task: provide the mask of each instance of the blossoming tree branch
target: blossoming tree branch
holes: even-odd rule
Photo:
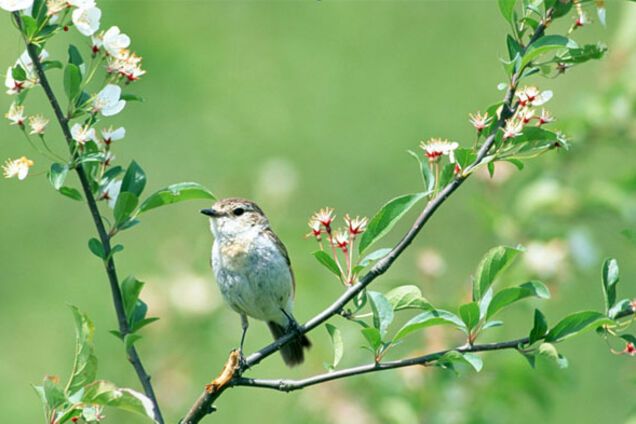
[[[508,57],[503,60],[506,81],[499,84],[505,92],[502,100],[468,117],[475,131],[475,140],[460,142],[434,138],[420,144],[421,150],[408,152],[416,159],[423,187],[421,192],[401,195],[387,202],[372,219],[344,214],[342,227],[338,229],[334,209],[324,208],[310,218],[308,236],[318,244],[313,256],[345,289],[341,296],[311,319],[245,359],[233,350],[221,373],[206,388],[180,422],[185,424],[196,423],[215,410],[214,403],[227,388],[248,386],[288,392],[342,378],[415,365],[427,365],[454,370],[465,368],[482,370],[481,352],[515,349],[533,366],[538,357],[552,358],[561,366],[568,364],[555,345],[571,337],[592,329],[611,344],[611,353],[636,355],[636,338],[627,331],[636,310],[636,301],[618,296],[619,268],[616,261],[608,258],[603,265],[599,293],[603,296],[604,309],[575,312],[550,325],[539,308],[529,320],[531,332],[518,338],[494,343],[478,343],[482,334],[503,324],[495,315],[516,302],[532,298],[543,300],[550,298],[548,287],[538,280],[512,286],[503,284],[504,271],[524,249],[520,246],[498,246],[486,253],[473,275],[472,300],[452,310],[438,309],[415,285],[398,286],[385,293],[371,290],[369,285],[388,270],[422,230],[432,215],[473,174],[484,167],[493,176],[500,162],[508,162],[523,170],[525,161],[568,148],[566,137],[554,128],[555,119],[546,107],[553,94],[530,83],[530,78],[562,76],[569,68],[603,56],[607,48],[602,43],[579,46],[572,36],[591,22],[590,15],[595,11],[601,24],[605,24],[604,1],[566,0],[498,0],[500,12],[511,28],[506,38]],[[215,199],[209,190],[194,182],[176,183],[146,196],[146,175],[139,163],[117,164],[115,153],[128,133],[114,121],[126,108],[127,102],[140,100],[133,90],[135,82],[145,75],[141,58],[130,49],[131,39],[115,25],[102,29],[102,13],[93,0],[0,0],[0,8],[10,12],[11,20],[27,48],[7,70],[4,85],[13,100],[5,116],[26,140],[24,155],[7,160],[3,167],[4,177],[25,180],[34,166],[48,169],[47,176],[54,191],[88,206],[96,235],[88,241],[88,249],[103,262],[119,326],[112,333],[121,340],[144,393],[96,378],[97,360],[93,342],[95,329],[88,315],[72,306],[77,333],[74,365],[67,381],[48,376],[36,390],[44,404],[45,423],[101,422],[104,408],[117,408],[142,415],[160,424],[165,422],[148,373],[135,347],[142,329],[158,318],[147,316],[147,306],[140,298],[144,283],[131,276],[121,279],[114,258],[124,249],[115,236],[137,225],[144,213],[161,206],[192,199]],[[288,342],[325,324],[335,351],[325,373],[297,380],[257,378],[246,374]],[[437,352],[395,360],[384,359],[396,345],[408,342],[410,335],[432,326],[446,326],[463,334],[464,344]],[[370,355],[368,363],[350,368],[338,368],[345,350],[344,339],[334,322],[337,317],[358,326]],[[424,205],[412,226],[395,246],[373,249],[413,207]],[[58,33],[74,30],[82,36],[79,47],[69,43],[66,57],[51,58],[45,47]],[[51,108],[50,116],[27,114],[28,93],[42,88]],[[555,20],[572,19],[567,34],[549,34]],[[394,330],[391,325],[397,314],[409,314],[405,324]],[[64,94],[53,92],[49,79],[62,79]],[[59,127],[60,133],[48,128],[52,119]],[[77,174],[78,187],[68,176]]]

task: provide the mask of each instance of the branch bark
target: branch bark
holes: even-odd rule
[[[262,379],[238,377],[229,386],[239,386],[271,389],[276,391],[289,392],[302,389],[311,386],[331,381],[359,375],[417,365],[428,365],[436,361],[447,353],[454,351],[465,353],[473,353],[517,349],[529,343],[529,337],[525,337],[507,341],[492,343],[468,345],[406,359],[369,364],[321,374],[299,380],[279,379]],[[634,315],[635,311],[624,311],[615,318],[619,319]],[[544,335],[540,340],[546,339]]]
[[[496,136],[505,123],[515,112],[518,106],[514,101],[517,85],[524,69],[517,69],[512,76],[510,83],[503,100],[503,107],[492,132],[485,140],[479,150],[475,161],[467,167],[463,174],[459,175],[445,187],[427,204],[408,231],[393,249],[383,258],[374,265],[357,283],[350,287],[331,305],[303,325],[299,326],[298,332],[304,334],[314,329],[335,315],[342,311],[343,307],[377,278],[386,272],[400,255],[411,243],[440,206],[460,187],[474,169],[483,163],[495,142]],[[243,373],[277,351],[298,334],[289,333],[249,356],[246,360],[243,368],[237,371],[232,382],[212,393],[204,391],[181,422],[183,424],[196,424],[208,414],[214,411],[213,403],[223,393],[225,389],[246,381],[263,382],[268,385],[275,385],[286,380],[252,380],[242,378]],[[537,27],[530,39],[528,46],[543,35],[547,24],[552,17],[553,8],[546,10],[546,17]],[[364,373],[373,371],[377,367],[390,370],[391,366],[373,364],[352,369],[354,373]],[[332,379],[326,375],[298,381],[308,386]],[[392,368],[398,367],[398,360]],[[488,345],[482,345],[485,351]],[[319,381],[313,382],[317,377]],[[346,373],[343,377],[350,375]]]
[[[118,322],[119,331],[122,336],[129,334],[130,329],[126,315],[114,260],[111,254],[111,248],[110,237],[106,229],[91,189],[90,183],[82,164],[80,163],[75,168],[92,218],[104,251],[105,256],[109,259],[103,262],[108,279]],[[27,51],[32,61],[40,83],[53,110],[61,129],[70,152],[72,153],[73,139],[68,124],[68,119],[64,114],[52,89],[41,63],[36,46],[25,38],[19,12],[15,12],[14,17],[17,25],[24,39]],[[146,371],[135,347],[131,346],[127,351],[129,361],[133,366],[140,381],[146,395],[153,403],[156,419],[159,424],[165,424],[151,382],[151,377]]]

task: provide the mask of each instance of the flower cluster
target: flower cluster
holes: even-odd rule
[[[347,213],[343,218],[345,226],[333,230],[332,225],[335,219],[334,209],[330,208],[324,208],[313,214],[308,223],[311,230],[306,236],[315,238],[319,244],[321,251],[324,251],[323,238],[323,234],[326,236],[327,242],[331,250],[333,261],[339,272],[341,281],[347,285],[352,285],[357,275],[353,261],[354,244],[358,236],[362,234],[366,229],[368,222],[368,218],[356,216],[354,219]],[[342,266],[340,256],[344,256],[344,261],[345,267]]]
[[[536,114],[536,107],[541,106],[548,102],[552,97],[552,91],[539,91],[535,86],[528,86],[519,90],[516,94],[518,106],[514,115],[510,118],[506,120],[503,130],[503,140],[505,141],[513,139],[523,134],[523,129],[533,121],[536,121],[535,126],[539,127],[545,124],[552,123],[555,119],[546,109],[542,109],[539,115]]]
[[[12,125],[19,127],[37,152],[70,168],[82,162],[95,188],[96,198],[108,201],[109,206],[114,207],[121,185],[121,168],[112,166],[115,157],[112,151],[113,143],[126,136],[126,128],[109,125],[99,126],[101,120],[118,114],[126,107],[127,101],[136,97],[123,95],[121,86],[137,80],[146,73],[141,66],[142,58],[130,50],[131,40],[117,25],[100,32],[102,13],[95,0],[47,0],[34,8],[34,0],[0,0],[0,8],[12,12],[17,12],[22,16],[29,16],[36,21],[39,28],[48,27],[48,31],[40,30],[31,36],[31,40],[36,40],[41,71],[46,71],[47,65],[60,62],[49,62],[49,53],[44,48],[45,42],[57,32],[66,31],[73,27],[83,36],[90,38],[92,60],[84,62],[81,51],[73,47],[69,51],[69,60],[65,74],[75,74],[74,80],[78,81],[75,87],[65,86],[69,102],[68,116],[71,141],[71,158],[65,159],[49,149],[44,137],[50,119],[38,113],[28,117],[25,111],[24,101],[28,91],[39,84],[38,71],[28,51],[24,51],[14,64],[7,69],[5,84],[7,94],[14,96],[14,100],[5,116]],[[14,161],[8,161],[4,167],[4,176],[10,178],[15,176],[22,180],[26,177],[33,162],[25,157]],[[105,82],[91,94],[86,91],[100,70],[105,74]],[[29,136],[37,136],[42,144],[34,143]]]
[[[443,140],[439,138],[433,138],[425,142],[421,142],[420,146],[424,151],[425,155],[430,162],[438,162],[442,156],[448,156],[451,163],[455,162],[454,152],[460,145],[456,142],[451,142],[447,140]]]

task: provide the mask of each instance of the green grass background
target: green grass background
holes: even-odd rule
[[[470,146],[473,135],[466,113],[485,108],[502,97],[495,86],[504,79],[499,58],[505,55],[506,26],[494,1],[223,1],[101,1],[103,29],[116,24],[133,37],[133,48],[143,55],[148,74],[128,90],[147,98],[145,103],[132,103],[111,122],[126,127],[129,135],[115,146],[118,164],[136,158],[148,172],[150,190],[178,181],[198,181],[220,196],[246,196],[260,202],[289,250],[298,281],[296,316],[303,322],[326,306],[343,290],[310,256],[315,246],[303,237],[308,216],[322,206],[333,206],[339,213],[372,215],[389,197],[421,189],[416,165],[404,151],[433,136],[449,137]],[[86,206],[53,193],[45,177],[47,161],[33,153],[15,127],[0,124],[0,158],[32,155],[37,162],[26,182],[0,181],[0,422],[42,423],[40,404],[30,385],[39,383],[45,374],[68,375],[73,353],[73,322],[67,304],[78,305],[95,320],[99,376],[138,389],[138,383],[119,342],[107,332],[117,326],[102,265],[87,250],[87,240],[95,235]],[[444,423],[499,422],[509,416],[516,422],[623,423],[634,409],[634,360],[610,354],[604,342],[590,333],[562,346],[572,365],[554,380],[532,370],[514,352],[486,354],[484,372],[457,378],[426,369],[371,375],[289,394],[249,389],[229,390],[218,403],[219,411],[208,422],[339,422]],[[116,258],[121,277],[132,273],[148,283],[144,297],[161,320],[145,331],[138,348],[151,374],[169,423],[182,416],[240,339],[240,320],[220,302],[208,265],[211,240],[206,221],[197,211],[206,204],[193,202],[157,210],[143,219],[142,225],[117,237],[126,249]],[[484,252],[495,244],[526,242],[494,231],[499,225],[487,212],[494,209],[506,214],[516,193],[549,171],[555,177],[577,176],[568,190],[587,193],[598,178],[617,182],[634,171],[634,138],[628,133],[584,145],[585,153],[575,146],[572,158],[539,158],[503,188],[494,190],[474,178],[449,200],[377,287],[385,290],[401,283],[417,284],[436,305],[456,305],[466,296],[469,276]],[[545,310],[552,323],[568,311],[601,307],[599,259],[610,254],[622,261],[624,294],[636,293],[634,250],[618,233],[633,224],[633,215],[604,210],[556,223],[556,234],[581,225],[593,235],[599,254],[585,270],[569,273]],[[556,93],[549,107],[559,117],[579,116],[587,98],[603,92],[611,66],[592,62],[556,80],[535,80]],[[287,371],[278,357],[269,358],[250,375],[299,377],[321,372],[332,354],[324,328],[311,334],[315,345],[305,366]],[[596,24],[575,34],[580,40],[613,42],[621,17],[636,6],[609,2],[607,30]],[[445,274],[433,283],[416,271],[417,254],[424,248],[436,248],[448,262]],[[0,15],[0,65],[9,66],[23,49],[6,13]],[[506,325],[486,338],[499,339],[526,334],[531,324],[531,307],[523,306],[505,316]],[[356,328],[334,320],[344,331],[346,347],[343,366],[369,361]],[[65,60],[64,47],[70,40],[84,47],[85,41],[74,30],[55,38],[48,48],[56,59]],[[270,340],[264,326],[255,322],[248,336],[247,350],[254,351]],[[395,354],[428,351],[431,337],[414,339]],[[27,104],[27,112],[48,112],[40,92]],[[136,423],[144,420],[107,411],[113,422]],[[389,247],[409,225],[405,221],[382,243]],[[49,139],[59,152],[65,150],[56,128]],[[49,71],[60,91],[61,72]],[[0,98],[0,110],[8,109],[10,98]]]

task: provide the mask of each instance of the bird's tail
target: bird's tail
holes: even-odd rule
[[[303,334],[297,337],[292,339],[280,348],[280,352],[286,365],[290,367],[303,363],[304,359],[304,348],[308,349],[311,345],[311,343],[307,337]],[[267,323],[269,328],[275,340],[276,340],[288,333],[292,329],[290,329],[271,321]]]

